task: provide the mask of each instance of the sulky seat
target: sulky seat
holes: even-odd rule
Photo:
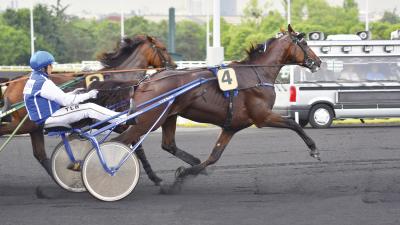
[[[72,127],[70,125],[66,124],[54,124],[56,125],[49,126],[45,126],[44,129],[46,133],[51,133],[58,132],[56,133],[62,132],[66,132],[71,131]]]

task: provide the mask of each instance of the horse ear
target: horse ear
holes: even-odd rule
[[[120,45],[121,44],[126,45],[130,45],[130,44],[132,41],[133,40],[127,37],[124,37],[121,41]]]
[[[147,36],[147,39],[151,42],[153,43],[154,41],[153,37],[149,36]]]
[[[295,32],[291,26],[292,25],[288,24],[288,32],[290,33],[294,33]]]
[[[130,47],[134,45],[134,41],[136,41],[128,37],[124,37],[119,44],[119,47],[122,48]]]

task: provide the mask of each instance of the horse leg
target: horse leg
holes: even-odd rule
[[[11,109],[12,102],[11,104],[8,98],[9,97],[4,97],[3,101],[4,103],[4,104],[2,108],[1,112],[5,112],[9,110],[10,109]],[[9,115],[5,116],[1,118],[0,119],[0,123],[1,121],[11,123],[12,121],[12,117],[10,113]]]
[[[166,151],[182,160],[192,166],[200,164],[201,161],[197,158],[190,154],[180,149],[176,146],[175,137],[176,125],[177,119],[177,115],[170,117],[166,119],[162,126],[162,146],[161,144],[162,149],[166,150]]]
[[[17,124],[13,123],[8,123],[10,124],[6,124],[0,125],[0,137],[6,134],[10,134],[14,131],[17,126]]]
[[[179,167],[176,172],[176,178],[172,186],[165,188],[162,187],[160,192],[163,194],[171,194],[179,192],[186,178],[190,175],[196,176],[203,171],[206,167],[215,163],[219,160],[223,152],[233,136],[236,131],[232,131],[222,130],[222,131],[212,151],[207,160],[197,165],[195,165],[189,168]]]
[[[151,166],[146,156],[142,145],[139,145],[135,152],[136,155],[141,162],[144,169],[149,179],[157,186],[159,186],[162,181],[162,179],[158,177],[151,167]],[[117,127],[114,131],[120,134],[124,132],[127,128],[125,127]],[[135,142],[134,141],[131,145],[133,146],[137,143]]]
[[[43,130],[42,129],[38,129],[34,131],[29,133],[30,134],[33,151],[34,156],[46,171],[50,176],[52,176],[51,163],[50,159],[47,156],[45,151]]]
[[[51,163],[46,154],[44,144],[44,137],[42,129],[35,129],[32,124],[24,124],[20,129],[18,133],[21,134],[25,133],[29,133],[30,135],[33,150],[33,154],[34,156],[50,176],[52,175],[51,170]],[[12,133],[16,128],[18,124],[14,123],[13,123],[1,126],[0,127],[0,136]],[[32,130],[34,130],[35,131],[28,132]]]
[[[142,164],[143,168],[145,171],[149,179],[157,186],[159,186],[162,181],[162,179],[158,177],[151,167],[151,166],[147,159],[143,148],[141,144],[136,150],[135,153],[137,157],[138,157]],[[134,145],[133,143],[132,145]]]
[[[320,154],[317,148],[315,143],[304,131],[299,124],[297,124],[294,120],[286,118],[284,118],[278,114],[270,112],[267,115],[263,121],[255,124],[258,127],[270,127],[285,128],[290,129],[296,132],[303,140],[309,148],[310,150],[310,156],[320,160]]]

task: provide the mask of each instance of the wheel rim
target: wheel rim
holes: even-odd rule
[[[59,186],[68,191],[75,192],[85,192],[86,189],[83,183],[81,170],[76,171],[69,169],[72,163],[68,155],[62,142],[61,142],[55,150],[53,154],[51,159],[52,163],[52,171],[53,177],[55,181]],[[71,145],[71,150],[76,160],[83,162],[83,161],[92,148],[92,146],[89,141],[76,138],[73,138],[69,140],[70,147]]]
[[[318,108],[314,113],[314,121],[319,125],[323,126],[328,124],[330,120],[330,114],[328,110],[324,108]]]
[[[85,160],[82,172],[84,184],[89,192],[98,199],[105,201],[114,201],[122,199],[131,193],[138,182],[140,170],[138,161],[135,155],[130,154],[127,160],[113,176],[107,173],[103,168],[96,151],[92,150],[88,155]],[[100,145],[100,148],[103,154],[104,159],[109,167],[116,167],[124,156],[130,152],[130,149],[126,146],[117,142],[107,142]]]

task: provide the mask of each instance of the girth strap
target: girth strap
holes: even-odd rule
[[[224,130],[230,130],[231,128],[231,124],[233,117],[233,104],[234,94],[234,90],[230,90],[228,100],[229,98],[228,106],[227,115],[223,126]]]

